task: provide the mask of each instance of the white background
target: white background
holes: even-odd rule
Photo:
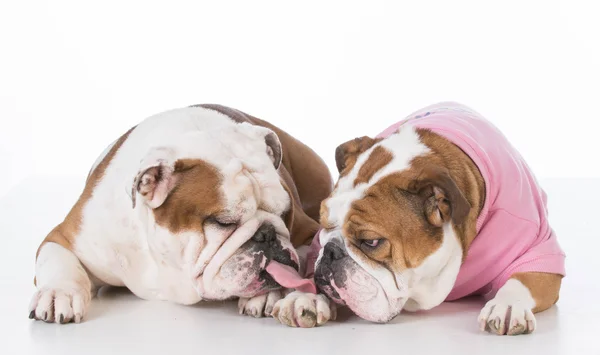
[[[548,354],[600,354],[597,338],[600,290],[598,281],[600,237],[597,227],[600,175],[598,153],[600,106],[600,6],[591,1],[357,1],[234,1],[47,1],[0,0],[0,272],[0,340],[13,353],[77,354],[136,353],[176,354],[249,353],[386,353],[393,349],[406,353],[517,354],[523,351]],[[334,148],[355,136],[373,135],[422,106],[452,99],[472,107],[492,120],[524,155],[548,192],[551,222],[567,255],[567,272],[558,306],[538,315],[538,330],[531,336],[508,338],[485,336],[477,330],[476,317],[483,305],[479,299],[471,303],[445,304],[427,313],[400,316],[387,326],[378,326],[348,316],[323,328],[304,331],[282,327],[270,319],[258,320],[237,316],[234,304],[190,307],[142,301],[124,292],[108,293],[93,301],[88,321],[78,325],[59,326],[30,321],[26,316],[33,285],[35,250],[45,235],[63,218],[78,197],[91,164],[109,143],[147,116],[170,109],[200,103],[218,103],[237,108],[278,125],[313,148],[335,173]]]
[[[276,123],[316,150],[334,170],[333,152],[337,145],[356,136],[372,135],[420,107],[444,100],[457,100],[477,110],[494,122],[520,150],[539,177],[600,177],[597,146],[600,94],[600,22],[594,1],[382,1],[304,1],[293,4],[282,1],[164,1],[21,1],[1,1],[0,13],[0,196],[26,177],[37,174],[61,176],[85,176],[92,162],[107,144],[145,117],[165,110],[197,103],[221,103]]]

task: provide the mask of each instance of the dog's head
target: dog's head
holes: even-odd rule
[[[364,137],[343,144],[336,150],[336,161],[341,175],[331,196],[322,203],[321,222],[324,228],[320,240],[323,247],[316,264],[315,281],[319,288],[339,303],[348,305],[356,314],[365,319],[377,322],[388,322],[404,309],[411,310],[428,309],[441,303],[452,289],[463,257],[461,243],[455,232],[455,227],[462,224],[470,210],[469,204],[446,169],[442,167],[414,129],[407,127],[383,140]]]
[[[278,173],[282,158],[282,146],[276,134],[269,129],[245,123],[236,123],[221,117],[210,122],[215,117],[209,115],[204,122],[206,129],[192,131],[160,146],[153,147],[142,161],[132,184],[132,203],[147,229],[146,233],[150,250],[162,267],[173,268],[187,272],[201,298],[217,300],[233,297],[250,297],[279,287],[264,269],[273,260],[298,269],[298,257],[291,244],[285,217],[291,210],[290,197]]]

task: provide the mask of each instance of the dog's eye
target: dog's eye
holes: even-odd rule
[[[380,244],[382,240],[380,239],[374,239],[372,240],[363,240],[361,241],[361,245],[368,248],[375,248]]]
[[[233,222],[226,222],[218,221],[217,219],[216,223],[220,226],[218,227],[227,228],[232,228],[237,226],[237,223]]]
[[[237,223],[235,222],[227,221],[216,218],[215,219],[214,217],[209,220],[220,228],[221,228],[227,229],[237,227]]]
[[[222,222],[217,221],[217,223],[220,227],[227,228],[235,227],[238,224],[234,223],[230,223]]]

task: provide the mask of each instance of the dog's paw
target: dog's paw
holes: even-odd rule
[[[238,309],[239,313],[255,317],[257,318],[265,316],[270,316],[273,310],[274,305],[282,298],[282,291],[276,290],[278,291],[272,291],[266,294],[261,295],[250,298],[240,298],[238,302]]]
[[[512,304],[501,302],[495,302],[491,299],[482,310],[479,316],[479,325],[481,330],[500,335],[511,335],[528,334],[534,331],[536,326],[535,318],[531,310],[518,303]]]
[[[71,322],[80,323],[85,315],[91,299],[91,293],[80,290],[56,288],[45,288],[38,290],[33,296],[29,308],[29,319],[41,320],[50,323],[58,323],[63,324]]]
[[[501,287],[494,298],[486,303],[478,318],[479,326],[481,330],[500,335],[515,335],[532,333],[536,327],[536,322],[532,310],[535,305],[535,303],[528,289],[519,281],[514,279],[509,279],[505,285]]]
[[[328,299],[325,295],[319,294],[314,294],[295,291],[289,294],[284,298],[278,301],[273,308],[272,316],[283,324],[293,327],[309,328],[324,324],[329,320],[335,320],[337,310],[335,304]]]

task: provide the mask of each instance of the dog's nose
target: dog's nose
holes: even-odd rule
[[[345,252],[337,242],[330,242],[325,245],[323,253],[323,257],[332,261],[338,260],[343,258],[346,254]]]
[[[270,243],[276,240],[276,232],[274,226],[268,223],[264,223],[266,224],[261,225],[255,233],[252,238],[255,242],[262,243]]]

